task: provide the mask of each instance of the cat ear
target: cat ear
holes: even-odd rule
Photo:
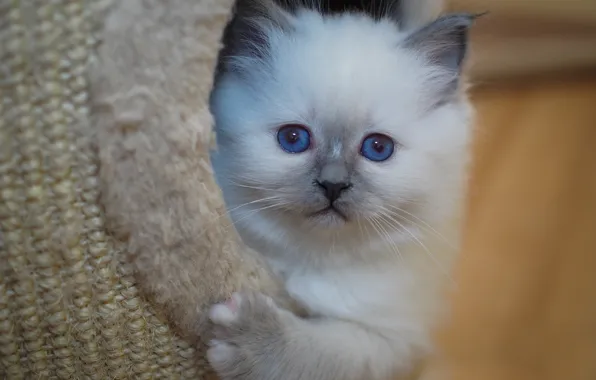
[[[413,51],[418,54],[430,65],[435,68],[429,78],[429,89],[433,94],[434,101],[436,105],[449,101],[456,92],[459,86],[462,68],[467,51],[469,35],[469,31],[474,21],[479,15],[461,13],[443,16],[412,33],[403,42],[404,47]]]
[[[420,27],[437,18],[444,8],[445,0],[387,0],[388,4],[384,6],[395,21],[396,21],[402,31],[411,31]]]
[[[479,15],[461,13],[443,16],[409,35],[404,41],[403,46],[420,54],[432,65],[450,72],[459,74],[467,51],[469,31],[474,21]]]

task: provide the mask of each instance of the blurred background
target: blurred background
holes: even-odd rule
[[[473,30],[470,66],[471,81],[473,85],[473,95],[479,108],[480,123],[508,122],[530,123],[537,122],[565,122],[565,116],[573,111],[577,120],[594,123],[594,108],[596,108],[596,0],[446,0],[450,11],[490,12],[478,20]],[[526,115],[530,110],[537,111],[530,113],[536,117]],[[506,108],[508,116],[501,114]]]
[[[458,271],[458,292],[452,304],[453,315],[448,329],[439,336],[445,358],[443,363],[455,380],[518,380],[536,379],[547,380],[596,379],[596,300],[593,293],[596,288],[596,236],[593,229],[596,224],[596,0],[447,0],[451,11],[491,12],[478,20],[473,29],[470,67],[472,100],[476,103],[477,135],[462,257]]]
[[[448,7],[453,11],[462,10],[476,12],[490,12],[480,19],[474,29],[473,65],[472,70],[473,76],[479,81],[511,79],[524,80],[522,78],[549,75],[563,75],[596,70],[596,0],[447,0]]]
[[[477,107],[478,123],[479,127],[501,124],[519,124],[519,128],[540,123],[546,125],[558,123],[563,129],[571,123],[590,124],[596,128],[596,0],[446,0],[449,11],[490,12],[478,20],[472,31],[472,43],[470,58],[471,93]]]

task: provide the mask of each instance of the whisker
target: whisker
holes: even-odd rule
[[[372,239],[372,237],[369,228],[368,230],[368,226],[369,225],[365,224],[363,226],[368,238],[368,241],[371,241]],[[369,221],[367,217],[366,219],[368,221]]]
[[[244,180],[249,183],[238,182],[232,179],[228,179],[227,182],[232,185],[237,187],[266,191],[277,191],[277,192],[281,191],[280,189],[273,187],[269,187],[263,186],[252,181]],[[242,178],[235,177],[235,178],[241,180],[242,182]]]
[[[391,222],[396,224],[401,230],[408,233],[424,250],[428,256],[433,262],[439,270],[453,282],[455,282],[447,269],[443,267],[439,261],[426,246],[414,233],[404,225],[397,220],[386,213],[387,209],[383,208],[379,214],[385,219],[383,219],[388,225],[391,229]]]
[[[359,217],[357,215],[356,219],[357,223],[360,233],[361,237],[364,237],[364,232],[362,224]]]
[[[384,229],[376,217],[366,218],[370,223],[377,233],[388,246],[397,256],[397,258],[401,261],[405,260],[400,251],[399,248],[395,242],[391,237],[388,232]]]
[[[231,176],[227,179],[229,180],[233,180],[240,181],[240,183],[251,185],[255,185],[260,186],[266,184],[261,181],[256,179],[255,178],[244,175],[236,175],[238,174]],[[268,185],[272,185],[274,184],[270,184]]]
[[[384,226],[383,228],[382,220],[383,219],[379,218],[378,222],[383,231],[384,231],[387,238],[391,243],[394,248],[395,252],[396,250],[398,254],[402,261],[405,261],[405,257],[404,256],[399,249],[399,246],[391,236],[391,235],[387,230]]]
[[[263,202],[272,201],[280,198],[276,196],[272,196],[268,197],[265,197],[241,204],[230,209],[226,209],[223,213],[218,215],[208,222],[212,224],[216,222],[223,217],[228,216],[231,218],[231,212],[235,211],[243,207],[249,206],[256,203]],[[208,229],[204,229],[203,231],[199,231],[198,237],[202,236]],[[226,228],[228,227],[223,227]]]
[[[225,226],[224,225],[224,229],[228,229],[230,227],[238,225],[241,221],[243,221],[252,216],[253,216],[259,212],[269,209],[285,206],[289,203],[276,203],[274,204],[273,204],[249,211],[247,215],[245,215],[240,218],[236,220],[233,220],[229,225]]]
[[[429,224],[415,215],[399,207],[391,205],[387,205],[395,211],[385,210],[389,212],[393,215],[397,216],[418,227],[422,229],[422,230],[426,230],[432,233],[439,238],[444,242],[452,249],[457,249],[453,243],[451,242],[443,235]],[[401,213],[408,215],[406,216],[399,213]],[[409,219],[414,218],[415,220]]]
[[[270,196],[247,202],[242,204],[238,206],[236,206],[226,211],[228,212],[225,213],[230,214],[234,211],[242,207],[248,206],[256,203],[269,201],[273,200],[280,199],[279,196]]]
[[[258,186],[254,186],[242,184],[231,181],[229,181],[230,184],[234,186],[244,188],[257,190],[268,191],[275,191],[275,189],[271,189],[263,187]]]

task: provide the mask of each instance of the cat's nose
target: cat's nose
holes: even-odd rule
[[[352,184],[345,182],[334,182],[326,181],[318,182],[317,183],[322,190],[327,199],[332,203],[339,198],[342,192],[350,188]]]

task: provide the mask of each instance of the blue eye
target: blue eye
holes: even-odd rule
[[[381,134],[370,134],[363,140],[360,152],[361,155],[369,160],[377,162],[384,161],[391,157],[393,153],[395,148],[395,144],[393,140],[389,137],[385,135]]]
[[[311,141],[310,133],[306,127],[296,124],[287,124],[278,129],[277,138],[279,144],[283,150],[289,153],[301,153],[305,151],[310,147]]]

